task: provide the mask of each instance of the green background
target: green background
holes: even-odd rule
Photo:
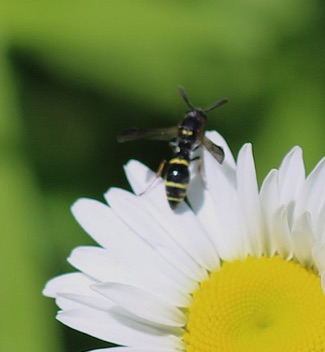
[[[141,160],[155,170],[162,159],[168,158],[170,152],[165,142],[142,141],[118,145],[115,137],[119,131],[131,126],[158,127],[176,125],[186,109],[175,88],[180,84],[184,86],[194,104],[204,107],[226,95],[231,103],[209,114],[208,129],[217,129],[225,136],[236,155],[243,142],[253,142],[260,183],[271,167],[278,167],[283,156],[294,145],[302,145],[308,172],[324,154],[325,101],[324,97],[325,27],[325,2],[312,0],[172,1],[54,1],[0,1],[0,171],[1,281],[0,350],[29,352],[80,351],[108,345],[60,325],[54,319],[56,308],[53,301],[42,297],[41,291],[48,278],[73,269],[64,261],[74,246],[93,243],[71,217],[69,207],[79,197],[85,196],[103,200],[102,195],[109,186],[128,187],[121,167],[131,158]]]

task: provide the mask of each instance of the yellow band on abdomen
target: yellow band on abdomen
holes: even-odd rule
[[[170,181],[166,181],[165,184],[166,186],[170,187],[183,189],[187,189],[188,185],[188,183],[184,184]]]
[[[173,158],[175,159],[171,159],[169,162],[169,164],[181,164],[187,166],[189,166],[189,162],[187,160],[178,158]]]

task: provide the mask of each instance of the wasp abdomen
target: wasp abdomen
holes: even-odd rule
[[[174,158],[169,161],[166,172],[165,177],[165,185],[166,189],[167,199],[171,208],[175,209],[180,202],[184,200],[190,178],[189,167],[189,163],[187,160],[179,158]]]

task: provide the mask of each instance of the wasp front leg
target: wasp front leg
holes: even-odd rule
[[[192,161],[190,162],[196,161],[195,166],[194,164],[192,168],[195,179],[196,178],[201,180],[200,181],[206,189],[206,180],[204,172],[204,158],[201,156],[196,156],[190,160]]]
[[[141,196],[151,189],[154,185],[157,180],[161,177],[164,172],[165,167],[167,162],[166,160],[163,160],[160,164],[157,171],[156,172],[155,178],[153,179],[145,190],[140,193],[139,192],[139,196]]]
[[[189,161],[193,162],[198,160],[198,162],[196,166],[198,174],[199,173],[201,173],[203,162],[202,153],[194,153],[199,150],[199,151],[203,150],[199,147],[202,145],[196,145],[193,150],[194,154],[200,154],[195,156]]]

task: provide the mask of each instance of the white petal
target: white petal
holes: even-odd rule
[[[172,302],[176,305],[182,307],[186,306],[192,301],[187,290],[185,294],[176,288],[177,284],[172,278],[172,272],[168,275],[164,274],[166,268],[160,265],[160,261],[153,256],[151,261],[147,261],[141,260],[141,253],[134,253],[134,257],[123,257],[122,253],[118,253],[94,247],[78,247],[72,253],[68,260],[72,265],[86,274],[94,278],[98,281],[105,282],[114,282],[132,285],[147,290],[168,301]],[[176,270],[170,267],[169,271]]]
[[[249,248],[249,252],[247,253],[257,257],[262,254],[261,225],[261,216],[257,180],[254,162],[252,152],[252,148],[251,144],[245,144],[241,149],[238,156],[237,167],[237,185],[240,211],[243,217],[243,222],[245,227],[244,231],[246,236]]]
[[[105,247],[110,249],[105,255],[112,257],[113,263],[118,262],[117,267],[121,266],[128,272],[130,267],[131,273],[128,277],[133,274],[138,278],[137,272],[141,272],[142,276],[146,277],[156,285],[157,289],[161,291],[163,287],[167,287],[171,285],[171,281],[176,283],[171,286],[179,286],[179,276],[171,264],[159,255],[156,250],[134,232],[107,206],[99,202],[87,199],[82,199],[75,203],[72,209],[74,215],[84,229],[96,240]],[[102,277],[101,281],[109,281],[109,280]],[[198,268],[199,272],[202,272],[202,268]],[[181,304],[185,303],[183,299]],[[149,267],[147,263],[151,263]],[[156,275],[157,272],[161,274]],[[170,280],[174,277],[173,281]]]
[[[152,183],[157,177],[156,173],[155,173],[143,164],[136,160],[130,160],[124,167],[125,172],[129,183],[132,189],[135,194],[140,194],[144,192],[144,195],[149,196],[153,199],[156,195],[152,196],[152,193],[157,187],[163,190],[164,186],[161,178],[157,179],[153,185]],[[151,186],[148,190],[148,188],[151,184]]]
[[[312,249],[314,245],[315,241],[313,236],[313,232],[310,225],[310,213],[305,213],[295,222],[294,227],[292,233],[292,238],[293,254],[297,259],[303,266],[308,268],[313,265],[312,256]]]
[[[198,265],[195,271],[191,269],[190,276],[197,281],[201,281],[207,278],[206,270],[203,269],[213,270],[219,267],[219,259],[214,245],[208,236],[205,230],[192,212],[185,203],[181,203],[175,212],[170,209],[164,210],[157,206],[148,207],[149,212],[165,232],[172,235],[172,239],[176,242],[178,246],[184,250]]]
[[[92,279],[81,273],[69,273],[56,277],[48,282],[47,283],[42,293],[46,296],[56,298],[58,294],[63,292],[66,293],[75,293],[87,295],[94,295],[94,292],[90,289],[90,285],[97,283],[97,281]]]
[[[280,205],[284,204],[286,205],[296,199],[297,195],[303,184],[305,179],[305,171],[303,159],[302,154],[302,149],[299,147],[294,147],[286,156],[282,162],[279,171],[279,181]]]
[[[193,271],[200,275],[200,266],[179,246],[176,243],[173,239],[173,235],[165,231],[155,220],[147,210],[141,198],[137,197],[130,193],[120,189],[112,188],[105,195],[105,197],[112,208],[121,218],[124,222],[128,224],[134,231],[154,248],[158,255],[160,255],[174,266],[174,271],[170,275],[174,275],[178,284],[187,292],[192,292],[197,286],[195,279],[191,278]]]
[[[57,319],[66,325],[77,330],[106,341],[122,345],[133,347],[151,347],[159,346],[162,348],[177,348],[181,349],[184,346],[181,340],[177,335],[177,330],[164,331],[163,329],[157,329],[133,320],[118,314],[114,315],[114,312],[104,312],[91,309],[77,309],[75,310],[69,310],[58,313]]]
[[[305,208],[309,211],[312,216],[311,220],[314,225],[318,215],[325,201],[325,158],[316,166],[314,173],[309,176],[313,177],[308,177],[306,183],[310,182],[312,184],[308,198],[308,201]]]
[[[325,239],[325,202],[324,202],[315,221],[316,225],[315,223],[314,229],[315,239],[323,243],[324,243]]]
[[[160,201],[166,194],[161,194],[157,195],[157,189],[154,189],[155,197],[152,197],[150,190],[142,196],[143,202],[147,210],[151,215],[167,233],[172,234],[172,239],[198,263],[203,267],[210,270],[216,270],[219,266],[219,259],[215,248],[207,233],[197,219],[196,215],[193,212],[184,202],[180,204],[176,211],[172,211],[166,201]],[[141,167],[133,161],[126,165],[126,170],[129,180],[133,180],[137,170]],[[194,277],[197,281],[203,281],[206,277],[206,272],[201,272],[199,275]],[[141,180],[140,176],[135,183],[141,187],[145,187]],[[159,191],[164,191],[161,187]],[[194,275],[195,271],[190,273]]]
[[[132,232],[124,226],[122,226],[120,220],[112,211],[108,206],[95,200],[83,198],[85,199],[80,199],[74,203],[71,209],[74,216],[79,223],[88,234],[99,244],[105,248],[111,248],[111,246],[120,246],[121,242],[125,242],[126,247],[128,244],[128,240],[133,237]]]
[[[128,273],[123,273],[115,264],[107,254],[108,252],[104,249],[97,247],[88,247],[84,246],[75,248],[68,259],[68,262],[79,270],[83,272],[87,275],[93,278],[97,281],[113,281],[119,278],[126,279]]]
[[[325,243],[316,243],[314,247],[313,248],[312,253],[314,264],[319,273],[323,273],[325,270]]]
[[[180,327],[184,326],[186,323],[186,316],[179,309],[140,289],[127,285],[112,283],[104,283],[91,286],[94,290],[116,303],[120,306],[133,314],[150,322],[169,326]]]
[[[215,235],[219,228],[219,225],[215,217],[216,216],[214,207],[213,200],[209,191],[205,186],[202,179],[202,175],[196,173],[193,177],[189,186],[187,194],[191,206],[205,231],[217,249],[217,241]]]
[[[148,320],[138,315],[134,314],[134,312],[128,311],[123,307],[119,305],[103,295],[93,290],[94,295],[98,295],[95,297],[85,296],[73,294],[65,294],[59,295],[56,301],[57,305],[63,310],[91,309],[113,314],[114,315],[118,314],[146,325],[148,324]],[[171,324],[172,325],[158,323],[153,320],[149,321],[150,326],[157,328],[175,328],[175,326]]]
[[[197,281],[201,281],[207,278],[206,268],[211,271],[219,268],[220,261],[215,247],[205,230],[197,218],[190,209],[186,209],[181,216],[176,212],[181,210],[188,206],[183,203],[181,203],[175,213],[168,209],[168,212],[164,213],[157,208],[153,207],[151,209],[151,213],[164,230],[172,235],[174,240],[178,245],[181,248],[198,264],[198,268],[195,272],[191,270],[191,277]]]
[[[262,216],[263,226],[263,230],[264,236],[262,237],[262,241],[264,248],[264,253],[268,256],[273,256],[276,251],[276,246],[273,235],[274,229],[274,215],[279,206],[278,178],[278,170],[272,169],[265,179],[262,185],[260,195],[260,200]]]
[[[225,159],[222,165],[216,162],[208,151],[204,148],[202,160],[202,171],[194,173],[188,191],[188,198],[197,216],[206,230],[208,235],[219,250],[221,249],[223,259],[231,258],[232,254],[227,250],[228,244],[228,234],[223,233],[217,217],[219,208],[215,206],[216,197],[223,200],[222,195],[219,191],[220,188],[225,192],[229,190],[224,188],[230,185],[230,191],[235,189],[235,162],[232,154],[227,144],[221,135],[214,131],[207,131],[204,135],[216,144],[222,147],[225,153]],[[222,182],[217,179],[222,177]],[[230,184],[224,184],[226,180]],[[221,182],[220,187],[217,184]]]
[[[321,207],[324,202],[325,186],[325,158],[320,161],[312,172],[307,178],[299,194],[296,204],[294,216],[297,220],[304,212],[308,211],[312,214],[317,214],[320,210]],[[314,225],[314,216],[312,219]]]
[[[83,308],[92,308],[97,310],[106,311],[117,305],[115,303],[102,296],[94,290],[92,296],[87,295],[73,294],[63,293],[58,296],[56,300],[57,305],[63,310],[67,310]]]
[[[205,176],[205,184],[204,184],[211,196],[211,202],[204,201],[202,209],[195,209],[195,211],[210,216],[205,218],[199,215],[204,226],[206,221],[210,221],[206,229],[216,245],[220,257],[225,260],[231,260],[235,258],[239,258],[243,259],[247,254],[247,248],[242,233],[242,224],[239,211],[238,200],[238,196],[235,187],[236,180],[235,175],[235,171],[225,162],[221,165],[215,161],[208,151],[204,150],[203,172]],[[195,204],[192,197],[195,196],[195,192],[189,192],[189,197],[194,209]]]
[[[293,254],[292,251],[292,242],[291,235],[289,227],[288,218],[288,212],[286,206],[282,206],[274,213],[273,220],[273,237],[277,253],[282,257],[287,260],[291,259]]]

